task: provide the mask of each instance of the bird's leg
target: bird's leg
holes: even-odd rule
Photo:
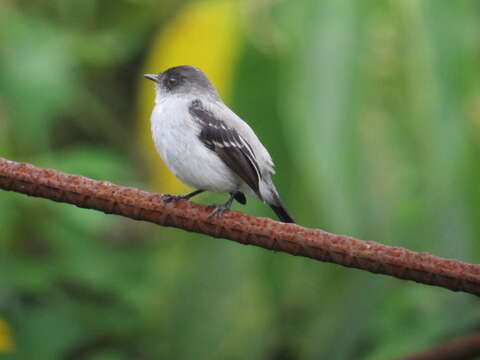
[[[179,200],[187,200],[205,191],[200,189],[184,195],[173,195],[167,194],[163,195],[164,201],[168,203],[169,202]]]
[[[226,210],[230,210],[232,204],[234,200],[238,193],[238,191],[235,191],[230,193],[230,197],[227,202],[223,205],[214,205],[213,204],[214,208],[207,217],[209,219],[214,216],[217,215],[221,218]]]

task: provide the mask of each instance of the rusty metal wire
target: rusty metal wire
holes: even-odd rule
[[[398,360],[461,360],[478,359],[480,356],[480,333],[475,333],[467,336],[455,339],[430,350],[402,358]]]
[[[39,168],[29,164],[15,162],[0,158],[0,188],[60,202],[73,204],[79,207],[92,209],[167,226],[175,227],[189,231],[206,234],[215,237],[228,239],[238,242],[341,265],[446,288],[455,291],[463,291],[480,296],[480,265],[469,264],[455,260],[442,258],[425,253],[414,252],[404,248],[387,246],[375,242],[359,240],[349,236],[332,234],[318,229],[309,229],[293,224],[284,224],[270,219],[250,216],[236,211],[226,212],[222,218],[214,217],[206,218],[211,210],[207,207],[183,200],[167,203],[162,195],[154,194],[129,187],[123,187],[104,181],[97,181],[81,176],[65,174],[55,170]]]

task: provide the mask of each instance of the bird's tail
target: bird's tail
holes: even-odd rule
[[[295,219],[293,217],[290,213],[287,208],[281,200],[277,193],[274,198],[275,202],[274,204],[269,204],[272,209],[276,214],[281,221],[287,223],[296,223]]]
[[[285,206],[283,205],[278,206],[274,205],[269,205],[276,214],[281,221],[285,223],[296,223],[295,219],[293,218]]]

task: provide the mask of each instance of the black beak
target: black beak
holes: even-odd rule
[[[144,77],[147,79],[151,80],[155,82],[158,80],[158,76],[154,74],[144,74]]]

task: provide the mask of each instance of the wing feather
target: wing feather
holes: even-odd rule
[[[221,160],[245,182],[257,195],[262,200],[259,189],[259,184],[261,173],[253,151],[251,147],[247,142],[234,128],[228,127],[226,123],[219,118],[215,117],[213,113],[205,108],[200,100],[196,99],[190,105],[189,110],[192,115],[199,122],[201,130],[198,136],[205,146],[217,154]]]

